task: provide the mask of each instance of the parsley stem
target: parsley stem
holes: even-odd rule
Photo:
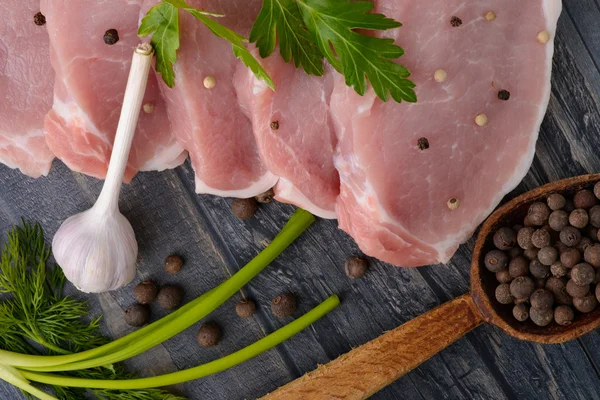
[[[252,344],[232,354],[199,366],[173,373],[153,377],[123,380],[101,380],[77,378],[60,375],[26,371],[19,371],[24,377],[36,382],[58,386],[120,390],[144,389],[167,386],[186,382],[208,376],[226,370],[260,354],[278,345],[312,324],[338,306],[340,302],[338,296],[333,295],[301,317]]]
[[[314,216],[305,210],[298,209],[268,247],[261,251],[257,256],[230,278],[208,292],[160,320],[110,343],[91,350],[69,355],[51,356],[44,356],[26,355],[0,350],[0,358],[7,364],[23,369],[46,372],[79,370],[112,364],[129,358],[139,354],[159,344],[181,332],[209,314],[234,294],[265,268],[303,232],[315,221]]]

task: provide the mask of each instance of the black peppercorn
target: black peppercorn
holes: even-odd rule
[[[584,297],[578,298],[573,298],[573,306],[579,311],[583,313],[588,313],[593,311],[597,307],[598,302],[595,296],[590,294]]]
[[[562,209],[565,205],[566,204],[566,200],[564,196],[558,193],[555,193],[550,195],[547,199],[547,203],[549,208],[554,211]]]
[[[578,249],[572,248],[570,248],[561,253],[560,258],[561,263],[567,268],[572,268],[581,261],[581,254]]]
[[[542,327],[548,325],[553,319],[554,313],[552,309],[546,309],[542,310],[536,309],[532,307],[530,310],[530,319],[537,325]]]
[[[529,270],[531,275],[536,278],[543,279],[544,279],[550,276],[550,270],[549,266],[543,264],[538,260],[532,260],[529,265]]]
[[[568,213],[563,210],[556,210],[551,213],[549,217],[549,225],[552,230],[559,232],[565,227],[569,224],[569,217]]]
[[[112,45],[116,44],[119,40],[118,30],[114,29],[110,29],[105,32],[105,33],[103,38],[105,43],[108,45]]]
[[[530,298],[531,307],[541,310],[551,309],[554,303],[554,299],[553,295],[549,290],[543,289],[536,289],[532,294]]]
[[[505,101],[509,100],[510,98],[510,92],[506,90],[500,90],[498,93],[498,99]]]
[[[535,231],[535,229],[531,227],[524,227],[518,231],[517,238],[517,242],[521,248],[525,250],[534,248],[535,247],[532,243],[532,236]]]
[[[271,129],[276,131],[277,130],[279,129],[279,121],[275,120],[276,121],[271,121],[270,126]]]
[[[571,279],[567,282],[566,286],[566,290],[569,295],[575,298],[583,297],[587,295],[589,292],[590,287],[589,284],[583,285],[578,285]]]
[[[153,302],[156,298],[159,290],[157,285],[151,280],[147,280],[135,286],[134,291],[134,298],[141,304],[149,304]]]
[[[455,16],[452,16],[450,22],[451,26],[454,27],[458,27],[462,25],[462,21],[459,17]]]
[[[203,347],[208,348],[216,346],[219,342],[222,335],[220,327],[214,322],[207,322],[202,324],[198,332],[197,336],[197,340],[199,344]]]
[[[255,198],[258,203],[264,203],[262,204],[271,203],[274,197],[274,191],[272,188],[267,191],[256,196]]]
[[[510,261],[508,268],[510,278],[515,278],[521,276],[526,276],[529,271],[529,261],[522,257],[517,257]]]
[[[509,284],[505,283],[498,285],[495,291],[495,296],[497,301],[501,304],[509,304],[513,303],[514,299],[514,298],[511,294],[510,288]]]
[[[171,255],[166,258],[164,267],[165,271],[169,274],[175,274],[179,272],[183,267],[184,263],[183,259],[179,256],[175,255]]]
[[[516,278],[511,282],[510,287],[510,291],[513,296],[518,299],[524,299],[529,297],[533,292],[535,288],[535,284],[533,280],[529,277],[521,276]]]
[[[503,227],[496,232],[493,237],[493,242],[496,247],[501,250],[508,250],[516,245],[516,233],[512,229],[507,227]]]
[[[568,270],[560,261],[556,261],[558,262],[553,263],[550,268],[552,276],[559,278],[560,278],[567,275]]]
[[[545,228],[540,228],[533,233],[532,238],[532,244],[539,249],[549,246],[551,242],[551,236],[548,230],[544,229]]]
[[[428,149],[430,147],[428,139],[424,137],[422,137],[418,139],[417,143],[417,147],[422,151]]]
[[[181,287],[172,285],[166,285],[161,288],[158,294],[157,300],[159,304],[163,309],[168,310],[173,310],[179,307],[183,299],[183,291]]]
[[[42,26],[46,24],[46,19],[44,15],[40,12],[39,12],[34,15],[34,21],[35,25],[40,26]]]
[[[589,220],[589,218],[587,212],[583,209],[578,208],[572,211],[569,216],[569,224],[576,228],[583,228],[588,224]]]
[[[532,224],[536,226],[541,226],[545,224],[548,220],[550,214],[550,210],[546,204],[541,202],[535,202],[529,207],[527,216]]]
[[[285,293],[278,296],[272,300],[271,308],[274,315],[279,318],[283,318],[291,316],[295,312],[296,308],[296,298],[293,294],[289,293]]]
[[[364,258],[358,257],[349,257],[345,263],[345,272],[348,277],[353,278],[360,278],[364,276],[368,268],[368,263]],[[507,258],[506,254],[503,253],[504,257]],[[491,258],[489,261],[492,262]]]
[[[506,268],[508,261],[508,256],[503,251],[499,250],[492,250],[486,254],[484,259],[484,263],[487,269],[492,272],[497,272],[501,270]]]
[[[569,325],[574,319],[574,312],[571,306],[562,305],[555,308],[554,313],[554,319],[557,324],[564,326]]]
[[[581,232],[577,228],[570,226],[566,226],[560,233],[560,238],[561,242],[570,247],[575,247],[580,242],[581,238]]]
[[[509,270],[505,269],[502,270],[497,272],[496,271],[495,277],[496,275],[496,280],[500,283],[510,283],[512,279],[511,274],[510,276]]]
[[[589,209],[593,207],[596,203],[596,198],[594,194],[589,190],[580,190],[574,195],[573,200],[574,207],[577,209]]]
[[[571,273],[571,280],[573,280],[575,284],[582,286],[592,283],[595,277],[595,270],[590,264],[586,263],[579,263],[572,268]]]
[[[584,252],[584,260],[588,263],[592,265],[594,267],[600,267],[600,244],[593,244],[586,248]]]
[[[150,310],[149,306],[140,304],[135,304],[126,309],[124,315],[124,319],[127,324],[134,327],[140,327],[144,325],[149,321],[150,315]]]
[[[234,199],[232,205],[232,211],[235,216],[243,220],[248,219],[255,215],[258,209],[258,203],[255,198],[249,198],[247,199]]]
[[[242,301],[236,304],[236,312],[238,316],[242,318],[246,318],[250,317],[254,315],[256,311],[256,304],[251,300],[242,300]]]
[[[518,304],[513,307],[513,314],[514,318],[521,322],[526,321],[529,317],[529,307],[524,303],[520,303],[522,304]]]
[[[552,265],[558,258],[558,252],[555,247],[547,246],[543,248],[538,252],[538,259],[543,265],[548,266]]]

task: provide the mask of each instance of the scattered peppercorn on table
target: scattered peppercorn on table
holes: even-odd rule
[[[233,369],[171,389],[191,399],[248,399],[261,397],[320,365],[441,304],[468,291],[472,241],[462,247],[447,267],[399,269],[371,259],[366,274],[359,263],[345,264],[350,256],[361,255],[353,242],[337,228],[335,221],[319,221],[244,289],[211,314],[201,339],[207,346],[198,345],[200,324],[127,363],[132,371],[154,375],[184,369],[219,358],[247,346],[308,311],[332,293],[342,293],[342,305],[313,326],[275,348]],[[88,297],[94,316],[103,315],[102,333],[118,338],[133,330],[124,320],[124,311],[136,303],[133,288],[143,282],[159,279],[161,286],[182,285],[186,303],[229,277],[267,245],[290,215],[294,207],[272,202],[260,205],[255,216],[249,216],[255,204],[236,204],[236,212],[242,219],[233,214],[231,200],[194,194],[193,173],[188,163],[174,171],[141,174],[122,191],[121,210],[130,219],[137,236],[141,258],[137,277],[126,289]],[[600,379],[593,366],[600,364],[600,332],[593,332],[578,340],[559,346],[542,346],[516,340],[490,325],[485,324],[377,394],[372,399],[446,398],[451,399],[494,398],[502,399],[563,398],[596,398]],[[552,100],[540,136],[533,168],[514,194],[520,193],[550,181],[600,170],[600,121],[598,116],[600,44],[595,38],[600,11],[593,0],[566,0],[559,26],[554,63]],[[56,162],[49,177],[32,181],[16,171],[0,166],[0,230],[3,235],[21,217],[40,221],[49,239],[65,218],[92,205],[101,188],[101,182],[68,171],[61,163]],[[582,224],[583,215],[552,213],[547,224],[560,231],[565,241],[576,240],[574,231],[562,233],[567,226]],[[277,318],[271,309],[273,299],[293,293],[296,305],[291,317]],[[0,381],[0,399],[22,399],[21,393],[14,387]],[[548,239],[542,232],[529,236],[524,233],[515,239],[520,243],[528,240],[542,247]],[[164,273],[166,256],[178,254],[186,261],[183,269],[174,258],[169,266],[177,274]],[[577,254],[561,253],[560,260],[567,269],[578,264]],[[528,265],[509,259],[511,272],[519,277]],[[569,320],[569,312],[555,307],[555,320]],[[151,319],[157,319],[169,312],[153,306]],[[442,68],[433,75],[439,83],[448,77]],[[360,385],[361,371],[351,371],[355,384]],[[110,42],[119,39],[109,30],[103,39]],[[499,296],[511,296],[510,287],[501,287]],[[486,125],[487,116],[478,114],[476,123]],[[524,318],[523,310],[516,306],[513,317]],[[551,263],[551,275],[565,273]],[[573,296],[578,288],[573,284],[565,290]],[[555,257],[549,253],[540,270]],[[499,285],[510,278],[497,275]],[[429,148],[429,142],[421,141],[419,148]],[[498,237],[499,246],[511,237]],[[585,270],[576,279],[586,282]],[[276,308],[287,316],[289,307]],[[84,296],[70,288],[69,293],[78,297]],[[540,294],[535,302],[549,301]],[[561,203],[559,197],[547,201]],[[600,218],[588,212],[587,218]],[[564,208],[559,203],[551,210]]]

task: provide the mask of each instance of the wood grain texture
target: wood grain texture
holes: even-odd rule
[[[323,399],[362,400],[371,396],[410,371],[460,338],[483,322],[483,320],[470,295],[463,295],[440,306],[400,326],[320,367],[289,384],[263,397],[262,400],[319,400]]]
[[[212,349],[200,349],[194,340],[198,325],[161,345],[160,354],[143,354],[126,364],[144,375],[159,369],[185,368],[205,362],[243,347],[288,322],[274,318],[268,309],[271,299],[284,290],[294,291],[300,298],[298,316],[334,292],[342,295],[343,303],[338,309],[293,339],[232,370],[174,388],[192,399],[237,400],[258,398],[366,342],[469,290],[469,267],[474,239],[462,246],[448,265],[403,270],[372,260],[370,272],[362,279],[348,280],[342,269],[347,256],[360,253],[353,241],[337,229],[335,221],[318,221],[309,231],[240,293],[209,316],[224,327],[223,343]],[[164,284],[177,282],[186,289],[186,302],[216,285],[259,252],[291,215],[292,207],[275,203],[262,207],[256,218],[244,223],[231,216],[229,199],[194,195],[192,171],[187,164],[174,171],[140,174],[124,189],[120,208],[132,222],[140,244],[139,276],[130,286],[108,295],[110,301],[89,295],[93,315],[104,314],[103,332],[116,337],[128,331],[117,312],[133,303],[132,286],[150,277]],[[567,344],[543,346],[517,340],[486,323],[372,397],[376,400],[565,399],[600,399],[600,334],[597,330]],[[534,162],[529,174],[507,199],[550,181],[600,171],[600,27],[600,8],[596,0],[563,0],[565,10],[559,20],[550,105],[541,130]],[[50,238],[65,218],[92,205],[102,183],[70,172],[57,161],[49,177],[33,180],[0,165],[0,233],[23,217],[39,220]],[[235,315],[234,304],[244,296],[256,299],[260,309],[254,318],[241,320]],[[179,275],[169,276],[162,271],[162,260],[174,251],[183,254],[187,264]],[[22,398],[16,389],[0,382],[0,399],[15,400]],[[158,307],[152,308],[154,320],[164,314]]]

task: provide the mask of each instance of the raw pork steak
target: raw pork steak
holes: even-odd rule
[[[0,162],[12,168],[18,168],[25,174],[35,177],[48,174],[54,157],[46,144],[43,133],[43,120],[52,103],[53,73],[49,58],[48,37],[45,26],[34,24],[34,15],[39,12],[39,1],[27,0],[3,0],[0,4],[0,13],[4,21],[0,25],[0,92],[2,96],[0,103]]]
[[[132,51],[140,41],[137,35],[139,16],[142,1],[122,0],[82,0],[78,1],[56,0],[41,0],[41,8],[46,17],[51,46],[52,63],[56,72],[56,82],[54,92],[54,105],[45,122],[46,139],[53,152],[73,170],[100,178],[105,178],[130,66]],[[155,76],[149,78],[144,104],[153,105],[153,113],[141,112],[129,159],[125,180],[129,181],[139,170],[161,170],[174,167],[182,163],[186,156],[182,147],[171,134],[170,124]],[[114,45],[105,44],[103,37],[108,29],[116,29],[120,40]]]
[[[403,27],[387,32],[407,53],[400,60],[412,71],[418,97],[417,104],[381,102],[371,93],[363,97],[357,96],[339,79],[332,94],[331,107],[338,134],[339,146],[335,161],[341,180],[341,192],[337,205],[340,228],[351,234],[365,253],[399,266],[416,266],[447,261],[505,195],[521,181],[531,164],[539,129],[550,95],[551,62],[556,24],[561,8],[560,0],[481,0],[477,1],[457,0],[378,0],[378,11],[403,23]],[[538,34],[547,30],[550,39],[549,43],[539,43]],[[481,127],[474,121],[479,114],[487,115],[487,123],[480,117]],[[451,207],[449,199],[457,199],[459,208]]]
[[[186,12],[179,12],[180,35],[180,48],[177,53],[177,62],[174,66],[175,74],[175,85],[171,90],[161,81],[161,88],[166,100],[174,134],[189,152],[196,176],[196,192],[243,198],[252,197],[273,187],[278,179],[266,169],[259,156],[253,134],[251,121],[243,112],[239,106],[233,80],[236,69],[246,67],[234,57],[229,43],[211,33],[202,23]],[[234,0],[197,0],[188,2],[191,6],[226,15],[218,21],[242,35],[248,36],[253,21],[260,9],[261,0],[242,1]],[[206,76],[214,77],[217,84],[211,89],[204,88],[203,81]],[[151,0],[145,4],[144,9],[148,9],[159,1]]]
[[[333,164],[333,154],[336,143],[336,137],[329,116],[329,101],[333,85],[333,69],[328,69],[325,77],[308,76],[303,70],[295,68],[293,64],[284,62],[278,53],[262,61],[263,65],[273,80],[277,89],[274,93],[268,86],[256,79],[250,70],[242,68],[236,77],[235,84],[240,100],[253,120],[253,127],[261,158],[269,170],[280,178],[275,188],[276,200],[294,204],[324,218],[335,218],[335,204],[339,191],[339,176]]]

